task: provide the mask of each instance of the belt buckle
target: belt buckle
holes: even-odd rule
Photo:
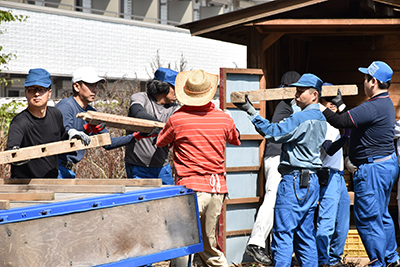
[[[73,166],[73,162],[69,161],[66,161],[65,166],[66,168],[71,170]]]

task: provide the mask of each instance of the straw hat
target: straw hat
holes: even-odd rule
[[[206,104],[211,101],[215,94],[217,89],[218,79],[218,75],[207,73],[202,70],[194,70],[192,71],[185,71],[178,73],[175,83],[175,93],[178,101],[186,105],[191,106],[202,106]]]

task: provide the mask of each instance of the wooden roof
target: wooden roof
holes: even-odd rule
[[[400,28],[400,5],[397,0],[360,0],[356,1],[352,0],[277,0],[274,1],[213,17],[177,26],[179,27],[189,29],[192,35],[246,45],[248,35],[249,27],[255,27],[259,32],[264,34],[277,33],[300,33],[304,34],[353,35],[398,33]]]

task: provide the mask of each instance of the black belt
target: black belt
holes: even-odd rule
[[[68,169],[71,170],[73,166],[73,162],[72,161],[68,161],[62,160],[61,161],[60,165],[63,166]]]
[[[374,159],[370,158],[368,158],[363,160],[357,161],[358,162],[353,165],[359,166],[363,164],[374,163],[382,162],[392,159],[392,155],[388,155],[390,156],[387,156],[379,158]]]

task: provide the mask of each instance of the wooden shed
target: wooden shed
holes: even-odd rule
[[[281,77],[286,71],[294,70],[300,73],[314,73],[324,81],[337,85],[344,84],[356,84],[359,90],[357,96],[347,96],[343,98],[349,109],[367,100],[363,88],[363,75],[358,71],[358,67],[368,67],[372,61],[379,60],[384,61],[390,65],[394,72],[389,93],[396,110],[396,119],[400,119],[400,4],[394,0],[277,0],[218,16],[181,25],[179,27],[189,29],[193,35],[240,44],[247,46],[247,70],[231,69],[221,69],[220,84],[221,107],[230,110],[236,123],[241,124],[243,119],[229,100],[229,94],[233,91],[239,91],[275,88],[280,84]],[[262,158],[265,141],[244,122],[242,126],[245,130],[241,137],[245,147],[235,150],[231,153],[232,148],[227,147],[227,177],[231,198],[227,200],[224,206],[223,242],[221,244],[227,255],[228,261],[237,263],[248,259],[243,253],[252,225],[244,219],[251,215],[255,216],[257,204],[262,201],[264,185]],[[278,101],[264,101],[254,104],[266,118],[270,119]],[[391,207],[393,218],[397,221],[397,213],[396,188],[392,193]],[[259,155],[259,160],[253,158],[254,166],[244,165],[251,159],[246,153]],[[351,177],[348,171],[345,176],[350,194],[352,190]],[[236,218],[245,222],[240,229]],[[249,193],[256,186],[257,195]],[[245,184],[251,184],[251,190],[245,189]],[[253,174],[258,174],[256,181]],[[240,162],[237,166],[232,162]],[[232,159],[239,156],[237,161]]]

